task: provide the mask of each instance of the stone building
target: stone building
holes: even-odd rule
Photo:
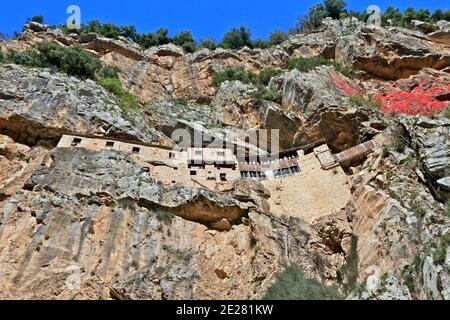
[[[167,185],[180,183],[192,187],[202,187],[213,190],[220,184],[229,184],[239,178],[240,176],[237,166],[237,160],[232,151],[227,149],[201,148],[189,148],[185,151],[177,151],[159,146],[136,144],[109,139],[101,137],[88,137],[64,135],[57,146],[61,148],[68,147],[79,147],[94,150],[105,151],[110,150],[129,153],[134,161],[138,163],[156,180]]]
[[[181,184],[191,187],[199,187],[217,191],[230,190],[237,179],[252,179],[259,180],[267,188],[271,196],[269,200],[271,212],[276,215],[282,216],[286,215],[299,217],[311,223],[319,218],[330,214],[344,207],[351,197],[348,178],[343,168],[354,162],[362,159],[375,149],[378,144],[374,141],[369,141],[334,156],[327,144],[321,141],[306,147],[283,151],[271,158],[276,160],[257,158],[257,161],[239,160],[231,149],[217,148],[188,148],[184,151],[178,151],[159,146],[131,143],[99,137],[87,137],[64,135],[57,147],[79,147],[94,150],[111,150],[128,153],[134,161],[142,166],[144,170],[154,179],[166,185]]]

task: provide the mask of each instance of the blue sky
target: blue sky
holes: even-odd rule
[[[223,34],[232,27],[243,24],[252,30],[252,38],[265,38],[276,28],[286,31],[296,23],[297,17],[306,13],[308,8],[321,1],[317,0],[223,0],[219,1],[209,0],[107,0],[73,0],[69,1],[41,0],[17,0],[13,1],[2,1],[0,17],[0,32],[7,34],[12,34],[14,30],[20,31],[26,18],[36,15],[44,15],[47,24],[63,24],[67,18],[66,9],[68,5],[75,4],[81,6],[83,23],[93,19],[97,19],[103,22],[112,22],[116,24],[132,24],[136,26],[139,32],[153,31],[162,26],[169,28],[171,34],[181,30],[191,30],[195,38],[200,39],[210,37],[220,40]],[[361,11],[373,4],[377,4],[383,9],[391,5],[404,9],[408,6],[412,6],[417,9],[426,7],[431,10],[450,8],[449,0],[347,0],[348,9]]]

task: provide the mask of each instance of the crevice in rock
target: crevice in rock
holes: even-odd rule
[[[414,152],[416,158],[420,163],[420,167],[419,169],[423,174],[425,181],[420,177],[417,178],[418,182],[425,186],[432,196],[434,200],[441,203],[445,203],[445,199],[436,191],[438,187],[435,180],[428,172],[421,158],[421,157],[418,145],[413,143],[413,139],[411,135],[406,127],[403,123],[398,123],[401,129],[401,133],[402,137],[406,140],[409,146]]]

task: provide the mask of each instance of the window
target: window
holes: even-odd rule
[[[74,138],[71,145],[74,146],[75,146],[79,145],[82,141],[82,139],[80,138]]]
[[[190,171],[190,176],[196,176],[197,175],[197,171],[193,170],[194,171]]]
[[[149,171],[150,173],[150,168],[148,167],[143,167],[143,171],[148,173]]]
[[[220,180],[223,181],[227,181],[227,177],[226,173],[221,173],[220,176]]]
[[[203,152],[201,151],[195,151],[195,156],[202,156]]]
[[[176,159],[176,154],[172,152],[170,152],[169,155],[169,159]]]
[[[225,152],[223,151],[218,151],[217,154],[218,157],[225,157]]]
[[[137,154],[141,153],[140,152],[140,148],[138,147],[133,147],[132,152],[132,153]]]
[[[107,141],[109,142],[106,142],[106,147],[112,148],[113,146],[114,148],[115,143],[111,141]]]

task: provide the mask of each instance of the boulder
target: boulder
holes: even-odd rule
[[[438,26],[430,23],[417,20],[411,20],[411,24],[415,29],[419,30],[424,33],[427,34],[431,33],[438,30],[439,28]]]

